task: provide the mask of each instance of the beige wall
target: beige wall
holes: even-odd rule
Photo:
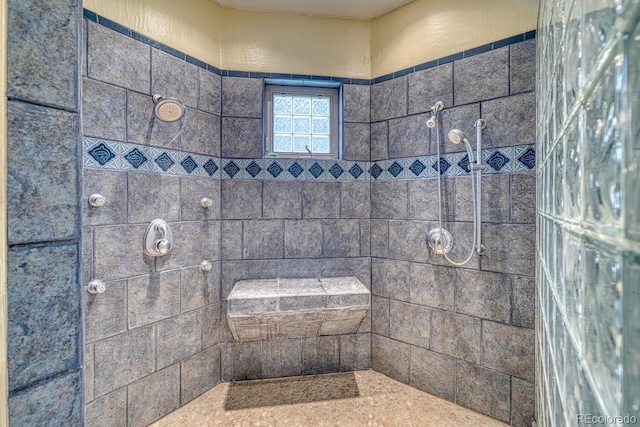
[[[534,29],[537,21],[537,0],[418,0],[372,21],[337,19],[278,13],[240,11],[219,7],[210,0],[84,0],[84,7],[204,61],[224,69],[338,76],[356,78],[372,78]]]
[[[371,55],[372,59],[371,76],[375,77],[460,52],[475,47],[535,29],[537,24],[538,2],[530,0],[417,0],[407,5],[372,21]]]
[[[370,50],[370,22],[279,13],[251,12],[224,8],[224,23],[222,39],[223,61],[223,69],[291,73],[298,74],[327,75],[369,79],[371,65]]]
[[[83,7],[136,31],[146,36],[163,43],[217,67],[221,67],[221,33],[222,9],[210,0],[83,0]]]

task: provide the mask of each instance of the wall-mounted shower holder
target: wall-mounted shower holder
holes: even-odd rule
[[[203,197],[200,202],[201,206],[204,208],[209,208],[213,206],[213,202],[210,198],[204,197]]]
[[[174,244],[173,236],[170,228],[167,222],[162,219],[156,219],[151,222],[146,231],[144,236],[143,243],[144,253],[149,256],[156,257],[167,255],[173,250]]]

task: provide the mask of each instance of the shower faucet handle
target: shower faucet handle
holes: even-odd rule
[[[149,225],[145,233],[143,243],[143,249],[146,256],[157,257],[167,255],[173,250],[174,244],[173,234],[167,222],[162,219],[154,219]]]
[[[204,197],[203,197],[200,202],[202,207],[205,208],[210,208],[212,205],[213,207],[213,202],[210,198]]]

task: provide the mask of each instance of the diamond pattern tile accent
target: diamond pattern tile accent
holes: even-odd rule
[[[283,169],[277,162],[273,162],[267,169],[267,170],[275,179],[283,170]]]
[[[251,176],[251,177],[255,178],[262,170],[262,168],[254,161],[252,161],[245,169]]]
[[[83,140],[85,167],[118,170],[135,170],[153,173],[177,175],[184,175],[186,170],[190,175],[216,177],[216,173],[221,169],[225,171],[224,178],[284,179],[353,180],[367,179],[386,180],[434,177],[440,164],[442,174],[457,176],[471,172],[472,166],[466,153],[451,153],[443,154],[438,162],[435,155],[386,160],[374,162],[360,162],[337,160],[303,159],[297,160],[263,159],[223,159],[196,154],[116,142],[86,137]],[[525,173],[535,168],[535,147],[530,145],[518,146],[484,150],[484,163],[492,168],[487,173]],[[181,168],[174,167],[179,163]],[[283,175],[286,170],[289,174]]]
[[[135,148],[128,153],[123,157],[136,169],[137,169],[148,160],[146,156],[139,150]]]
[[[349,173],[356,179],[362,175],[362,173],[364,173],[363,169],[357,164],[355,164],[349,169]]]
[[[510,160],[499,151],[497,151],[487,160],[487,164],[492,167],[495,171],[498,171],[504,167]]]
[[[440,157],[440,174],[443,175],[445,174],[447,170],[451,167],[451,165],[444,157]],[[438,162],[433,162],[435,163],[431,166],[434,170],[438,171]]]
[[[191,156],[187,156],[181,163],[182,166],[187,173],[191,174],[198,166],[197,164]]]
[[[426,168],[426,167],[423,163],[418,160],[415,160],[409,168],[414,174],[415,176],[419,176]]]
[[[103,143],[100,144],[91,149],[88,153],[102,166],[103,166],[117,156]]]
[[[313,178],[318,178],[324,171],[324,169],[316,162],[309,170],[309,172],[315,177]]]
[[[162,170],[166,172],[175,162],[173,160],[166,152],[164,152],[160,155],[154,160]]]
[[[218,167],[212,159],[209,159],[203,166],[204,170],[210,175],[208,176],[213,176],[218,169]]]
[[[389,173],[395,177],[396,177],[402,172],[404,168],[397,162],[395,162],[388,168]]]
[[[334,163],[334,164],[329,170],[329,171],[333,177],[337,179],[343,174],[344,170],[336,163]]]
[[[240,169],[236,163],[232,161],[229,161],[224,167],[223,169],[231,179],[232,178],[240,171]]]
[[[297,162],[294,162],[289,168],[288,170],[291,175],[295,178],[296,178],[305,171],[304,170]]]
[[[535,150],[532,148],[530,148],[524,152],[518,159],[521,163],[525,165],[528,169],[532,169],[535,168]]]
[[[383,173],[383,169],[376,163],[370,170],[371,175],[376,179]]]
[[[471,171],[470,163],[468,154],[467,154],[458,162],[458,166],[468,173]]]

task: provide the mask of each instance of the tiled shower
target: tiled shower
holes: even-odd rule
[[[368,81],[342,80],[343,142],[341,160],[262,158],[263,79],[287,76],[212,69],[177,52],[169,52],[87,11],[83,91],[83,199],[98,192],[111,202],[108,211],[85,205],[83,237],[84,280],[104,279],[111,295],[88,295],[86,309],[87,423],[107,419],[119,424],[143,425],[184,404],[219,382],[344,371],[372,368],[414,386],[515,425],[525,425],[533,415],[533,319],[535,216],[535,153],[534,34],[498,42],[421,69]],[[226,322],[227,296],[238,279],[355,276],[372,291],[372,309],[356,334],[234,342]],[[423,235],[436,225],[436,136],[425,126],[431,104],[443,100],[442,129],[458,127],[471,135],[473,122],[482,115],[488,122],[484,157],[487,167],[483,199],[487,255],[464,268],[453,268],[427,251]],[[446,224],[460,240],[456,255],[469,245],[463,237],[472,229],[468,158],[441,139],[443,181],[446,189]],[[173,254],[148,261],[138,251],[146,223],[159,216],[171,223],[177,244]],[[183,124],[166,125],[152,119],[152,93],[179,97],[188,106]],[[215,266],[206,274],[197,267],[203,259]],[[215,201],[205,210],[199,203],[203,196]],[[492,76],[485,82],[474,84],[483,72]]]
[[[43,20],[40,1],[9,1],[9,219],[10,413],[12,425],[147,425],[222,382],[370,369],[515,426],[529,426],[535,416],[541,425],[558,425],[584,411],[637,412],[638,402],[623,399],[637,389],[637,330],[623,330],[620,323],[638,322],[638,274],[632,197],[617,199],[634,181],[633,159],[622,160],[613,153],[633,153],[632,96],[622,88],[634,85],[634,42],[601,32],[615,23],[631,30],[639,14],[630,3],[595,13],[589,0],[542,2],[539,29],[370,80],[221,70],[98,15],[69,0],[55,0]],[[322,278],[353,275],[371,291],[371,310],[355,334],[235,342],[226,321],[227,299],[236,280],[287,277]],[[341,86],[343,143],[341,160],[263,158],[263,100],[265,79],[325,80]],[[453,267],[427,249],[425,236],[438,223],[437,178],[439,163],[443,187],[443,221],[457,242],[452,255],[459,260],[471,244],[472,212],[469,158],[445,137],[454,127],[474,136],[473,122],[484,117],[483,238],[487,253],[463,267]],[[147,224],[156,217],[168,221],[176,240],[172,255],[155,258],[142,255],[141,244]],[[179,98],[186,106],[185,118],[167,124],[153,118],[153,94]],[[425,125],[432,104],[443,100],[439,136]],[[87,294],[83,287],[93,279],[105,281],[106,293]],[[34,46],[45,41],[63,53],[54,61]],[[43,206],[47,194],[54,194],[57,205],[41,210],[24,209],[26,201]],[[100,208],[90,207],[87,198],[99,192],[108,202]],[[589,322],[586,312],[595,312],[610,323]],[[41,283],[36,299],[22,283]],[[593,205],[606,197],[622,206]],[[612,168],[601,174],[594,165],[604,162]],[[617,286],[597,287],[605,278]],[[202,261],[210,262],[210,271],[201,271]],[[605,150],[613,137],[616,150]],[[202,197],[213,203],[203,208]],[[45,401],[55,395],[55,406]]]

